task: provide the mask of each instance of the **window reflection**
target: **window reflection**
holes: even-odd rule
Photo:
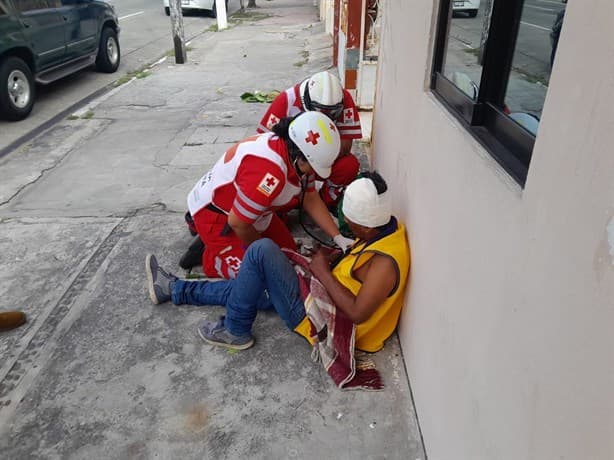
[[[536,136],[549,83],[552,66],[554,61],[565,12],[566,1],[525,0],[523,5],[522,18],[520,23],[512,65],[507,87],[504,110],[518,123]]]
[[[483,24],[489,20],[484,16],[489,16],[480,0],[451,0],[450,25],[442,73],[462,91],[472,99],[477,99],[482,70],[480,60],[483,38],[488,29],[488,24]]]
[[[501,109],[514,120],[536,136],[549,83],[552,66],[554,62],[559,39],[562,28],[567,0],[525,0],[504,101]],[[480,4],[479,0],[467,1],[452,0],[450,26],[443,67],[443,74],[462,91],[472,99],[477,99],[482,72],[481,57],[488,34],[491,1],[486,1]]]
[[[370,61],[377,61],[379,48],[379,40],[381,32],[380,28],[381,20],[380,15],[378,15],[381,0],[363,0],[363,4],[365,9],[364,26],[364,31],[363,50],[364,48],[363,60]]]
[[[17,8],[22,12],[47,9],[50,8],[46,0],[21,0],[16,2]]]

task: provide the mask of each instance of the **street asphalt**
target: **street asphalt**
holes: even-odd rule
[[[32,138],[31,132],[37,133],[58,121],[57,115],[65,116],[67,110],[76,105],[80,105],[85,97],[95,96],[126,74],[136,73],[144,66],[160,58],[173,47],[170,20],[164,13],[162,0],[157,1],[141,0],[117,0],[112,2],[116,9],[121,29],[120,36],[121,61],[119,69],[113,74],[100,73],[91,68],[86,69],[47,85],[37,85],[35,102],[33,110],[29,117],[18,122],[13,122],[0,119],[0,158],[7,148]],[[203,14],[187,13],[183,18],[186,41],[203,34],[216,20]],[[229,0],[229,10],[234,13],[239,7],[239,0]]]
[[[245,91],[283,89],[313,73],[331,66],[332,39],[325,34],[312,0],[261,0],[260,7],[232,20],[230,30],[206,33],[193,40],[186,65],[175,65],[171,58],[95,101],[0,160],[0,311],[18,309],[27,312],[28,323],[15,331],[0,333],[0,450],[2,458],[121,459],[272,459],[301,458],[346,459],[425,459],[424,452],[397,336],[390,339],[383,350],[373,356],[387,388],[382,392],[339,391],[320,364],[312,362],[310,347],[301,337],[287,330],[275,313],[259,314],[254,327],[255,347],[235,354],[206,344],[195,333],[198,321],[223,314],[222,306],[198,307],[150,304],[145,287],[144,258],[153,251],[163,266],[183,276],[176,262],[191,239],[183,223],[187,194],[195,182],[232,143],[254,132],[265,105],[243,103],[239,97]]]

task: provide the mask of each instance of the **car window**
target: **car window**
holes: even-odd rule
[[[46,0],[20,0],[15,2],[18,10],[21,12],[24,12],[36,10],[48,9],[49,5]]]

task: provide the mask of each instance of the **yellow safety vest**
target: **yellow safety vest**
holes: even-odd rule
[[[344,286],[350,290],[352,294],[357,295],[362,283],[353,276],[354,271],[362,266],[376,254],[389,256],[393,259],[397,267],[398,276],[396,286],[386,299],[376,310],[368,320],[356,326],[355,346],[359,349],[370,352],[379,351],[383,346],[385,341],[395,330],[402,307],[404,298],[404,293],[410,266],[410,254],[409,247],[405,233],[405,227],[401,224],[397,224],[397,228],[390,234],[370,244],[363,242],[358,243],[337,265],[332,271],[333,276]],[[307,318],[294,330],[309,340],[309,323]]]

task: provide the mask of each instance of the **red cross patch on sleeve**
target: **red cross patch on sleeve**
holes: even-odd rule
[[[266,173],[266,174],[261,181],[257,188],[258,192],[259,191],[268,197],[273,193],[281,181],[270,173]]]
[[[270,130],[277,124],[278,124],[280,120],[275,114],[271,114],[267,122],[267,126],[266,127]]]
[[[352,108],[348,108],[344,110],[344,122],[346,123],[355,121],[354,120],[354,111]]]

